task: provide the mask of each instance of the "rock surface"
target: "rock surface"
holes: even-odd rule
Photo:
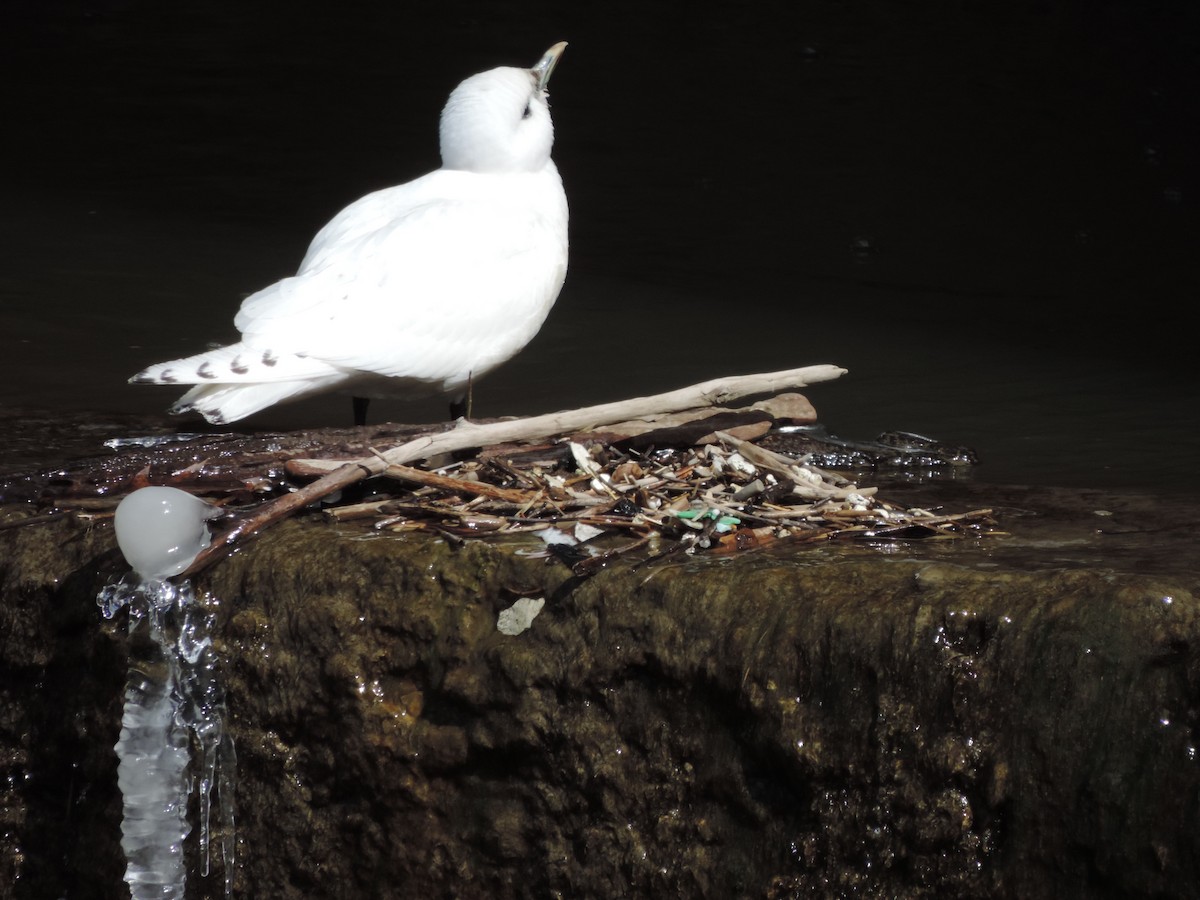
[[[1200,577],[1186,510],[1141,499],[1012,492],[994,500],[1012,538],[920,544],[808,547],[799,552],[617,564],[585,580],[558,563],[517,553],[531,545],[470,543],[459,550],[426,535],[373,536],[313,520],[286,522],[203,575],[196,586],[211,597],[237,752],[237,897],[925,897],[1188,896],[1200,880],[1195,834],[1200,820]],[[0,897],[124,897],[115,757],[126,649],[122,624],[101,622],[94,600],[99,587],[125,570],[108,529],[62,520],[0,533]],[[547,600],[528,632],[509,637],[496,631],[497,614],[522,596]],[[222,896],[221,861],[200,878],[194,834],[189,839],[190,897]]]

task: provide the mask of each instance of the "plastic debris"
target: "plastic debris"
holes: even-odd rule
[[[530,628],[534,618],[539,614],[545,603],[545,598],[520,598],[510,607],[500,612],[498,616],[497,629],[502,633],[508,635],[519,635]]]

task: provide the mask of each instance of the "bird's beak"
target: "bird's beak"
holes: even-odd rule
[[[563,40],[551,47],[531,70],[537,80],[537,89],[541,91],[546,89],[552,73],[568,43]]]

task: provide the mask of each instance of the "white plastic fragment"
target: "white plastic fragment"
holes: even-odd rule
[[[824,482],[819,474],[805,467],[792,465],[790,468],[790,473],[794,481],[798,484],[806,484],[818,486],[823,486]]]
[[[548,526],[535,532],[547,547],[558,545],[573,547],[585,543],[598,536],[605,534],[605,530],[580,522],[573,524],[563,523],[556,526]],[[580,549],[594,556],[598,551],[593,547],[584,547]]]
[[[594,459],[591,457],[586,448],[577,442],[571,441],[569,446],[574,462],[581,473],[595,477],[601,474],[600,468]]]
[[[749,462],[739,453],[733,452],[727,458],[726,462],[733,470],[749,475],[755,475],[757,472],[757,468]]]
[[[574,536],[577,542],[582,543],[604,534],[604,530],[582,522],[574,524]]]
[[[539,614],[545,603],[545,598],[520,598],[511,607],[501,611],[498,616],[497,629],[502,633],[508,635],[517,635],[529,629],[534,618]]]
[[[572,546],[579,542],[573,534],[569,534],[554,526],[549,526],[535,533],[547,546],[560,544]]]
[[[846,495],[845,499],[845,503],[848,508],[859,510],[867,510],[870,506],[870,501],[862,493],[853,492]]]

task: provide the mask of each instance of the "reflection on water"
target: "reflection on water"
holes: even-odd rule
[[[1196,295],[1196,266],[1194,56],[1186,53],[1191,13],[1149,15],[1114,2],[1100,10],[1016,4],[972,15],[893,4],[727,7],[678,11],[630,4],[519,16],[483,6],[470,18],[414,20],[398,5],[358,17],[310,3],[284,20],[258,9],[147,8],[113,0],[51,18],[31,6],[6,34],[5,61],[45,76],[21,80],[1,214],[0,318],[6,338],[0,361],[0,405],[72,413],[160,413],[175,392],[124,384],[141,366],[228,340],[239,298],[294,269],[311,235],[336,209],[370,189],[412,177],[435,164],[436,115],[450,87],[470,71],[533,57],[552,39],[572,41],[555,83],[556,153],[573,206],[572,267],[562,296],[543,333],[519,358],[478,387],[480,415],[534,412],[662,390],[711,377],[833,361],[851,375],[809,392],[830,431],[859,439],[897,428],[976,447],[983,462],[974,477],[992,481],[1200,490],[1193,464],[1200,442],[1190,414],[1196,391],[1180,317]],[[272,428],[350,421],[344,398],[325,398],[269,412],[244,424]],[[442,417],[442,403],[380,405],[372,413],[402,420]]]

